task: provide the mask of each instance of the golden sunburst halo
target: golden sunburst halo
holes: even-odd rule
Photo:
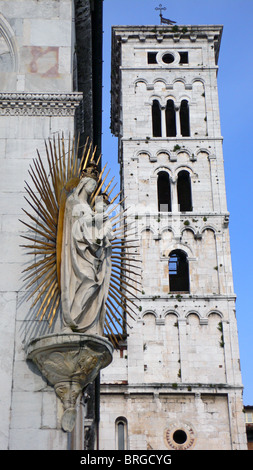
[[[68,196],[78,184],[81,173],[93,161],[100,169],[97,187],[91,196],[90,203],[94,208],[96,196],[106,193],[109,203],[107,214],[109,215],[113,229],[112,250],[112,267],[110,281],[109,292],[106,302],[106,314],[104,328],[104,332],[117,348],[120,340],[126,332],[127,316],[136,319],[137,303],[139,288],[140,265],[138,240],[134,239],[127,221],[124,199],[120,199],[121,191],[109,200],[115,188],[113,184],[114,177],[108,180],[107,162],[101,169],[101,154],[96,158],[96,150],[88,138],[83,148],[80,146],[80,136],[65,139],[63,135],[45,141],[45,160],[41,158],[39,151],[28,172],[33,184],[25,182],[26,200],[30,211],[23,209],[29,221],[20,220],[30,232],[21,236],[30,242],[20,246],[24,247],[27,254],[33,257],[27,268],[22,271],[26,276],[24,281],[29,292],[28,300],[32,299],[31,308],[34,312],[35,317],[41,321],[45,318],[51,327],[57,316],[61,311],[61,285],[60,272],[63,228],[65,205]]]

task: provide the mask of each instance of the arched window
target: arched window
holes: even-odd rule
[[[162,135],[161,115],[161,111],[160,104],[158,100],[154,100],[152,104],[152,123],[153,133],[153,137],[161,137]]]
[[[189,109],[189,105],[187,100],[182,100],[180,108],[180,119],[181,131],[181,135],[186,137],[189,136],[190,136],[190,126]]]
[[[181,212],[188,211],[192,211],[192,203],[191,184],[191,180],[190,175],[188,171],[183,170],[179,172],[178,176],[177,185],[177,189],[178,201],[179,209]]]
[[[170,180],[169,175],[166,171],[162,171],[158,173],[157,185],[158,203],[158,211],[161,212],[171,212],[171,195]]]
[[[167,102],[165,114],[166,118],[166,133],[167,137],[172,137],[176,136],[176,117],[174,101],[172,100],[168,100]]]
[[[186,253],[181,250],[175,250],[170,253],[169,264],[169,282],[170,292],[189,292],[189,272],[188,259]]]
[[[125,418],[121,417],[119,418],[117,418],[116,423],[116,449],[119,450],[126,450],[127,448],[127,421]]]

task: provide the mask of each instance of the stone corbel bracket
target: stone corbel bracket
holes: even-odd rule
[[[30,341],[26,347],[27,359],[34,362],[44,377],[54,389],[56,394],[61,400],[64,409],[61,422],[62,429],[67,432],[71,432],[74,428],[76,417],[76,402],[78,397],[86,386],[94,381],[100,370],[106,367],[111,363],[113,355],[113,346],[108,340],[103,337],[96,335],[90,335],[75,333],[66,334],[66,333],[43,336]]]
[[[0,93],[0,115],[9,115],[14,116],[18,115],[39,116],[73,116],[83,97],[82,93],[74,93]]]

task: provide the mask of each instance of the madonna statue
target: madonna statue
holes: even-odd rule
[[[96,167],[88,167],[83,173],[79,183],[72,193],[68,196],[65,207],[61,263],[61,293],[62,315],[64,326],[64,331],[73,331],[83,333],[103,335],[105,312],[105,304],[108,293],[111,271],[111,248],[112,228],[109,219],[106,215],[106,199],[102,196],[96,197],[95,210],[92,209],[89,200],[97,185],[98,173]]]

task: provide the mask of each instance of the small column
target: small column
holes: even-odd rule
[[[180,112],[180,105],[176,105],[175,107],[176,121],[176,135],[179,137],[183,136],[181,134],[181,130],[180,115],[179,110]]]

